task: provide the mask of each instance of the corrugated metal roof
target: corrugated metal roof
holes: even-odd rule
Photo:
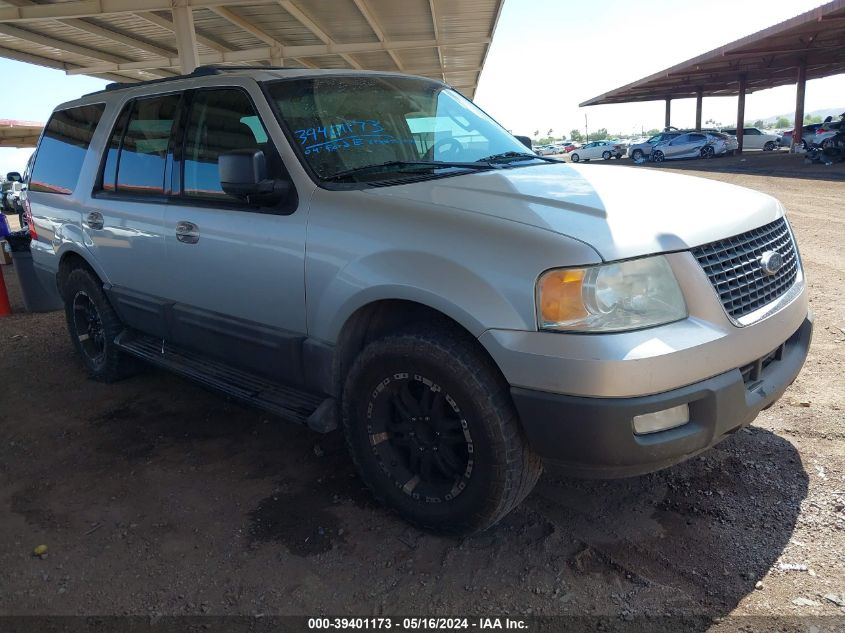
[[[807,79],[819,78],[845,72],[845,0],[835,0],[781,23],[654,74],[581,103],[582,106],[676,98],[695,97],[699,92],[705,96],[728,96],[739,94],[739,79],[744,78],[747,92],[796,83],[799,65],[805,64]]]
[[[190,7],[198,64],[239,65],[246,63],[321,68],[352,68],[407,72],[447,80],[472,98],[505,0],[222,0],[181,0],[178,4]],[[70,74],[87,74],[124,82],[178,75],[186,56],[180,54],[177,21],[170,9],[176,4],[169,0],[0,0],[0,56],[64,70]]]
[[[39,137],[43,128],[43,124],[38,122],[16,120],[0,119],[0,147],[34,147],[37,143]]]

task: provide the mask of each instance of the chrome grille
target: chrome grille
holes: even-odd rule
[[[716,241],[691,250],[707,275],[720,298],[726,312],[734,319],[738,319],[774,301],[788,290],[795,282],[798,272],[798,261],[796,249],[784,217],[773,222],[740,235]],[[777,251],[783,258],[782,267],[773,275],[766,275],[760,263],[761,256],[768,251]]]

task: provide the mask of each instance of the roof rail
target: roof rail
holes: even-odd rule
[[[107,84],[103,90],[86,94],[85,96],[96,94],[104,91],[109,92],[142,86],[161,84],[176,80],[189,78],[215,75],[219,75],[228,72],[235,72],[241,70],[306,70],[300,68],[280,66],[265,66],[261,65],[243,66],[226,66],[204,65],[197,67],[192,73],[136,82],[115,82]]]

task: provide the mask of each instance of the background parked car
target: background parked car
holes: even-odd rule
[[[570,153],[576,149],[580,148],[581,144],[577,142],[573,141],[567,141],[564,145],[563,149],[564,153]]]
[[[657,134],[643,142],[629,144],[627,151],[627,155],[634,160],[639,160],[650,155],[654,146],[658,144],[676,137],[682,133],[678,131],[669,131]]]
[[[612,141],[603,140],[590,142],[584,145],[570,154],[572,162],[587,161],[600,158],[607,160],[611,158],[615,158],[619,159],[624,154],[624,150],[619,144]]]
[[[840,121],[826,121],[819,127],[817,129],[813,137],[808,137],[807,140],[824,148],[830,147],[834,136],[838,134],[841,128],[841,122],[845,117],[845,112],[840,117]]]
[[[663,141],[655,145],[652,150],[652,157],[655,162],[660,162],[671,159],[692,158],[709,158],[716,155],[715,139],[709,138],[712,133],[692,132],[682,134],[673,138]],[[720,148],[723,154],[727,150],[723,147]]]
[[[818,123],[816,124],[810,124],[802,127],[802,146],[806,149],[807,147],[806,142],[813,142],[816,131],[822,124]],[[794,133],[794,130],[789,130],[782,135],[782,146],[791,147]]]
[[[552,155],[557,153],[554,147],[550,145],[541,145],[534,148],[535,153],[542,156],[545,155]]]
[[[707,132],[708,137],[713,141],[714,148],[716,156],[727,154],[733,154],[738,148],[738,141],[735,136],[719,132]]]
[[[755,127],[745,127],[743,130],[743,149],[758,149],[768,151],[778,150],[781,144],[782,138],[776,135],[765,132]],[[737,132],[737,128],[724,128],[720,132],[735,136]]]

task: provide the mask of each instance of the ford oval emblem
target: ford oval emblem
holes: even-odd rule
[[[776,251],[768,251],[763,253],[759,261],[762,269],[765,274],[772,276],[776,274],[783,266],[783,259],[780,253]]]

